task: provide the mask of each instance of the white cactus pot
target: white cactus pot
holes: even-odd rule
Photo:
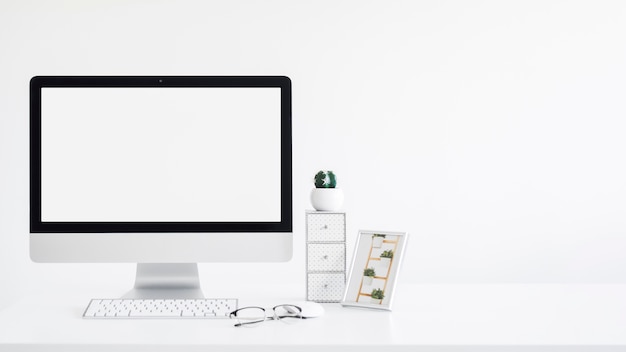
[[[316,210],[321,211],[336,211],[340,210],[343,204],[344,199],[344,195],[342,190],[338,188],[314,188],[311,193],[311,201],[312,205]]]
[[[373,277],[369,276],[363,276],[363,285],[368,286],[370,286],[371,285],[373,281]]]

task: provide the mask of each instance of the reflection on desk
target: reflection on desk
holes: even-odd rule
[[[521,284],[485,285],[398,285],[393,312],[341,307],[338,303],[324,304],[325,316],[305,320],[295,325],[279,323],[263,324],[257,328],[243,329],[234,328],[232,320],[84,320],[81,315],[90,298],[89,294],[72,296],[54,295],[26,297],[0,312],[0,351],[237,351],[480,351],[490,345],[499,351],[543,351],[558,347],[558,351],[626,351],[626,285],[525,285]],[[268,306],[303,299],[299,294],[305,290],[295,285],[291,290],[280,289],[282,297],[258,297],[240,296],[240,304]],[[249,295],[254,290],[241,290]]]

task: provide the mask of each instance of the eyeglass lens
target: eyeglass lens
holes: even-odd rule
[[[276,319],[286,323],[295,323],[301,320],[302,318],[301,312],[301,308],[297,306],[293,305],[279,305],[273,308],[275,320]]]
[[[230,314],[232,318],[232,316],[236,317],[238,323],[234,326],[251,327],[257,326],[266,320],[265,308],[257,307],[245,307],[247,308],[242,308]]]

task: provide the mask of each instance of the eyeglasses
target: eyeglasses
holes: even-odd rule
[[[267,316],[265,308],[254,306],[241,308],[234,311],[229,314],[230,319],[237,319],[238,323],[233,326],[238,327],[251,327],[258,326],[266,320],[279,320],[286,323],[295,323],[303,319],[302,314],[302,309],[298,306],[287,304],[279,305],[272,308],[273,316]]]

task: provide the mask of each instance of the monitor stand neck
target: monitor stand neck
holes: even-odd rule
[[[204,298],[200,285],[198,271],[198,267],[196,263],[171,263],[167,264],[147,263],[138,263],[134,288],[122,297],[127,299],[136,298],[163,299],[183,299]]]

